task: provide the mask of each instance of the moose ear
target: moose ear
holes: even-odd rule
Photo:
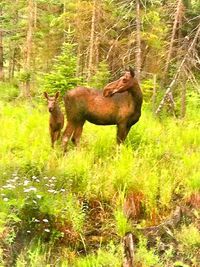
[[[55,95],[55,97],[57,100],[60,94],[60,92],[58,90]]]
[[[135,72],[133,68],[130,66],[129,65],[129,70],[131,74],[132,78],[133,77],[135,76]]]
[[[45,92],[43,94],[46,99],[48,99],[48,94],[49,93]]]

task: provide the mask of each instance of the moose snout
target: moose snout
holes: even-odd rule
[[[53,109],[52,107],[49,107],[49,111],[50,113],[54,110]]]

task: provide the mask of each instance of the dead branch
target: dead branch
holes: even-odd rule
[[[168,97],[169,93],[171,92],[172,88],[178,79],[180,74],[187,59],[190,54],[190,53],[194,47],[197,41],[198,37],[200,33],[200,24],[199,24],[195,35],[194,38],[191,43],[186,54],[185,55],[176,73],[175,74],[173,79],[166,91],[163,98],[160,103],[155,113],[157,115],[158,115],[163,107],[165,102]]]

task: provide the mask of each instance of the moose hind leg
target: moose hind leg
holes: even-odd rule
[[[129,127],[125,124],[121,124],[117,125],[117,143],[120,144],[124,142],[127,136],[130,129],[130,127]]]
[[[66,148],[67,144],[71,138],[75,130],[75,129],[74,125],[68,122],[68,123],[64,131],[62,139],[62,143],[64,151],[66,151]]]

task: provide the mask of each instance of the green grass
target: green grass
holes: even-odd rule
[[[159,214],[159,218],[167,216],[176,205],[183,203],[192,194],[200,191],[200,160],[199,153],[200,135],[199,126],[200,116],[198,112],[193,117],[194,110],[183,120],[168,118],[161,120],[153,118],[150,112],[145,107],[140,121],[132,128],[124,145],[117,147],[115,140],[116,131],[114,126],[97,126],[86,123],[79,147],[75,148],[71,146],[67,154],[63,155],[60,142],[53,151],[50,146],[50,139],[48,129],[48,113],[46,107],[39,103],[11,102],[0,101],[0,123],[1,127],[0,136],[0,204],[1,208],[0,217],[0,234],[6,239],[5,244],[10,245],[14,244],[20,234],[24,234],[24,240],[32,239],[32,246],[25,244],[23,250],[19,251],[16,261],[16,266],[46,266],[50,261],[47,256],[55,260],[54,266],[85,266],[113,266],[111,262],[116,262],[114,266],[118,266],[121,255],[119,244],[120,239],[131,227],[123,213],[123,202],[129,193],[142,194],[142,217],[139,222],[142,226],[151,225],[153,213]],[[98,220],[103,237],[107,241],[94,241],[99,248],[96,252],[89,244],[86,233],[90,227],[95,227],[87,212],[82,209],[82,201],[87,200],[90,206],[99,204],[97,214],[92,215],[93,221]],[[165,266],[159,264],[158,256],[151,251],[148,252],[145,246],[139,244],[137,256],[138,262],[145,256],[146,266]],[[86,257],[74,255],[72,251],[78,251],[84,248],[89,253]],[[185,232],[184,228],[179,236],[180,242],[185,242]],[[70,249],[66,252],[62,246],[67,238]],[[113,237],[116,242],[107,251],[106,247]],[[0,250],[0,258],[3,263],[2,255],[2,250]],[[56,251],[56,246],[60,247],[60,251]],[[47,251],[47,243],[51,249]],[[52,255],[57,255],[57,261]],[[70,262],[66,261],[66,254]]]

